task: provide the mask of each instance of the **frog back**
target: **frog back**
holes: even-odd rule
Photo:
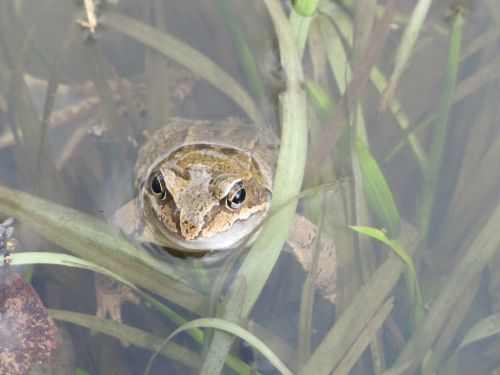
[[[219,120],[196,120],[185,118],[171,118],[167,125],[153,133],[148,140],[140,150],[135,169],[136,183],[141,184],[152,165],[156,165],[178,148],[189,145],[214,145],[237,149],[247,153],[253,157],[261,169],[270,186],[272,185],[279,149],[279,141],[272,131],[264,127],[260,127],[250,122],[246,122],[240,118],[234,117],[229,117]]]

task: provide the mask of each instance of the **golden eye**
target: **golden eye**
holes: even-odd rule
[[[229,193],[226,197],[226,207],[230,209],[236,209],[240,207],[244,202],[246,198],[246,191],[244,187],[242,182],[238,182],[232,187]]]
[[[150,179],[149,187],[152,194],[153,194],[161,200],[162,200],[166,199],[169,194],[169,193],[165,185],[165,183],[163,175],[161,172],[155,172]]]

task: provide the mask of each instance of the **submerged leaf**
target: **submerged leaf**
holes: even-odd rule
[[[287,367],[269,347],[265,343],[248,331],[236,324],[222,319],[212,318],[200,318],[187,323],[178,328],[170,334],[158,350],[160,350],[176,335],[181,332],[194,328],[214,328],[229,333],[246,341],[261,353],[281,374],[288,375],[292,375],[292,372]]]
[[[394,251],[405,263],[407,267],[407,283],[409,295],[412,302],[413,312],[413,321],[415,327],[424,318],[424,310],[422,298],[413,261],[409,253],[396,241],[388,238],[384,232],[376,228],[359,226],[351,226],[352,229],[358,232],[378,240],[386,245]]]
[[[359,136],[356,142],[356,147],[359,159],[364,184],[364,188],[367,199],[370,206],[384,227],[388,229],[391,237],[395,237],[399,234],[400,228],[400,219],[398,211],[391,192],[384,176],[378,164],[369,150],[367,145]]]
[[[498,335],[500,332],[500,313],[496,313],[484,319],[473,326],[468,332],[460,344],[459,349],[477,341],[485,339],[494,335]]]

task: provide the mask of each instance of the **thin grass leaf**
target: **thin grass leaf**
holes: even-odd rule
[[[199,375],[209,375],[221,373],[224,366],[224,362],[232,344],[232,340],[227,339],[225,340],[215,339],[219,336],[229,335],[228,333],[217,329],[212,335],[205,335],[212,337],[212,340],[220,340],[220,345],[210,345],[206,353],[204,363]],[[220,310],[219,315],[223,315],[226,321],[237,323],[240,319],[242,303],[243,303],[246,291],[246,285],[245,280],[240,278],[234,282],[230,295],[229,293],[219,306]],[[209,339],[205,341],[209,344]]]
[[[84,213],[41,199],[32,195],[10,189],[0,183],[0,211],[7,216],[16,218],[35,232],[62,247],[85,259],[90,260],[103,267],[125,278],[136,285],[145,288],[190,310],[202,314],[206,305],[206,298],[182,283],[183,277],[176,269],[164,262],[160,262],[153,256],[117,233],[109,224]],[[169,289],[163,286],[169,284]]]
[[[387,87],[381,99],[379,107],[380,112],[384,112],[392,99],[397,88],[401,75],[408,65],[411,54],[418,36],[422,28],[423,23],[429,10],[432,0],[419,0],[414,9],[407,26],[400,40],[400,44],[396,53],[395,66]]]
[[[265,2],[274,24],[280,47],[281,61],[287,77],[287,90],[280,95],[281,125],[282,132],[280,150],[274,184],[274,191],[271,209],[274,209],[299,193],[303,178],[307,151],[307,129],[305,95],[302,85],[303,77],[302,67],[288,21],[278,0],[266,0]],[[274,214],[267,222],[262,231],[243,262],[236,276],[245,279],[248,288],[242,308],[242,317],[248,316],[259,296],[277,260],[282,247],[284,243],[298,203],[293,202]],[[212,340],[212,346],[220,345],[219,340]],[[261,261],[266,258],[266,262]]]
[[[349,45],[352,45],[353,36],[352,25],[347,14],[345,14],[345,10],[334,3],[326,2],[320,4],[320,12],[329,18],[328,19],[335,23],[336,28],[321,20],[324,17],[319,17],[320,21],[323,25],[322,33],[326,43],[331,43],[331,41],[336,39],[331,36],[336,34],[338,30]],[[337,46],[331,46],[327,51],[330,61],[345,61],[345,63],[340,63],[332,64],[332,67],[336,67],[334,71],[337,83],[337,85],[342,84],[345,88],[345,80],[349,80],[349,75],[341,80],[342,74],[335,73],[337,71],[341,72],[341,70],[348,62],[345,58],[337,57],[337,53],[346,54],[341,43]],[[410,127],[410,121],[401,104],[397,97],[393,97],[389,105],[389,109],[394,116],[401,129],[405,130]],[[424,170],[424,164],[426,156],[420,143],[416,136],[412,132],[408,136],[408,141],[422,170]],[[374,66],[370,74],[370,80],[378,91],[382,94],[387,86],[387,80],[377,66]],[[404,143],[402,142],[394,148],[398,150]]]
[[[332,114],[334,110],[333,105],[327,93],[318,85],[310,80],[306,80],[305,84],[308,100],[319,119],[320,123],[322,123],[330,121]]]
[[[153,351],[160,348],[160,353],[164,356],[175,360],[188,366],[199,366],[201,363],[201,358],[190,350],[186,348],[170,342],[163,346],[163,339],[141,330],[122,323],[118,323],[112,320],[98,318],[95,316],[73,312],[60,310],[48,309],[49,312],[53,319],[75,324],[116,338],[128,342],[133,345]]]
[[[307,134],[305,94],[301,83],[303,79],[302,69],[294,43],[289,33],[289,25],[281,6],[277,0],[266,0],[266,4],[273,20],[279,40],[283,66],[287,74],[287,90],[280,95],[280,105],[282,117],[282,131],[280,152],[278,162],[274,184],[274,191],[271,209],[275,208],[300,192],[305,166],[307,150]],[[249,288],[242,315],[248,314],[255,303],[285,241],[289,226],[296,208],[296,204],[291,203],[278,212],[268,222],[242,265],[238,274],[246,278]],[[267,262],[263,265],[261,259],[265,255]]]
[[[240,26],[238,18],[234,13],[232,4],[226,0],[215,0],[216,3],[220,10],[237,54],[253,95],[256,99],[258,103],[265,99],[265,91],[256,60],[248,43],[247,39]]]
[[[353,78],[350,80],[345,93],[339,103],[334,114],[331,125],[324,133],[316,152],[309,164],[310,166],[309,170],[316,170],[321,165],[340,136],[347,122],[352,109],[357,107],[361,93],[365,86],[371,70],[382,50],[389,33],[391,23],[396,11],[397,0],[388,0],[384,8],[384,13],[379,21],[376,29],[372,35],[361,60],[361,62],[353,73]]]
[[[106,12],[101,21],[103,25],[126,35],[139,41],[181,64],[196,74],[202,77],[224,93],[231,99],[237,103],[253,122],[261,125],[263,121],[257,107],[246,91],[240,86],[238,82],[207,57],[198,51],[179,40],[159,30],[131,18],[112,12]]]
[[[379,267],[371,278],[360,289],[331,330],[329,331],[300,371],[299,375],[322,374],[328,374],[335,369],[347,352],[376,313],[385,302],[387,297],[397,282],[405,267],[404,263],[397,254],[390,253],[388,259]],[[417,231],[409,225],[404,224],[397,242],[411,254],[416,249],[420,242],[420,238]]]
[[[122,277],[92,262],[66,254],[58,253],[36,252],[18,253],[12,254],[11,266],[17,266],[35,264],[46,264],[80,268],[103,274],[120,282],[126,285],[132,289],[144,299],[173,322],[179,325],[185,324],[186,320],[178,314],[154,298],[142,291]],[[246,365],[231,355],[227,360],[228,365],[232,368],[241,372]],[[188,333],[194,340],[200,344],[203,342],[203,331],[191,328]],[[133,343],[135,343],[127,337],[112,336]],[[98,331],[109,335],[109,331],[96,328],[97,332]],[[153,350],[157,348],[149,348]]]
[[[298,0],[293,3],[293,7],[290,14],[290,24],[295,37],[298,52],[301,57],[304,51],[305,46],[309,30],[310,24],[316,12],[316,10],[320,1],[318,0]]]
[[[375,337],[379,329],[380,329],[394,307],[394,297],[390,297],[377,312],[356,341],[346,354],[344,358],[340,363],[333,375],[348,375],[355,364],[358,361],[365,350]]]
[[[141,290],[121,276],[102,267],[93,262],[89,261],[70,255],[61,253],[41,252],[24,252],[22,253],[16,253],[11,255],[12,259],[10,265],[14,266],[43,264],[60,266],[73,267],[84,269],[94,272],[99,273],[118,281],[132,289],[146,301],[153,306],[170,320],[179,325],[186,323],[185,319],[168,307]],[[194,340],[201,344],[203,340],[203,334],[201,331],[191,330],[190,333]]]
[[[492,336],[500,334],[500,313],[496,313],[498,314],[493,314],[477,323],[470,329],[462,340],[457,350],[459,350],[466,346],[478,341],[483,340]]]
[[[385,161],[388,161],[395,156],[405,143],[408,142],[414,154],[421,171],[424,171],[426,155],[419,140],[415,134],[416,130],[420,128],[415,126],[415,130],[406,134],[404,140],[396,144],[396,145],[392,150],[388,152]],[[393,96],[389,103],[389,109],[394,116],[400,128],[404,131],[410,128],[410,120],[397,96]],[[387,79],[378,67],[374,67],[371,73],[370,77],[373,84],[381,94],[387,86]]]
[[[318,18],[318,23],[326,50],[327,58],[334,78],[340,93],[344,94],[348,83],[352,77],[352,73],[348,57],[341,39],[330,18],[320,15]],[[344,31],[344,36],[352,45],[352,26],[348,21],[347,17],[340,17],[336,18],[338,28]]]
[[[359,137],[356,140],[356,149],[359,160],[365,194],[369,205],[384,227],[387,228],[391,237],[395,237],[399,234],[400,228],[400,218],[396,205],[389,187],[383,173],[368,148],[367,144]]]
[[[246,341],[262,354],[278,371],[285,375],[294,375],[268,346],[258,338],[248,331],[234,323],[222,319],[210,318],[201,318],[189,322],[180,327],[170,334],[164,341],[162,345],[158,350],[158,352],[162,349],[163,345],[167,345],[172,338],[179,333],[194,328],[214,328],[229,333]],[[145,370],[145,375],[149,375],[149,367]]]
[[[411,257],[407,251],[396,241],[389,238],[387,236],[384,232],[378,229],[370,227],[354,226],[350,227],[357,232],[378,240],[386,245],[396,253],[404,262],[407,268],[407,282],[408,290],[413,309],[413,325],[415,328],[424,317],[424,309],[422,297],[415,268]]]
[[[438,178],[441,166],[443,154],[447,136],[447,131],[449,114],[451,109],[456,82],[459,61],[463,21],[463,17],[460,10],[455,11],[455,18],[452,30],[450,36],[448,56],[443,93],[441,97],[437,118],[433,134],[431,138],[432,142],[426,168],[425,179],[421,209],[421,227],[424,238],[427,238],[433,210],[436,193]]]
[[[439,336],[448,319],[451,310],[455,308],[457,300],[462,298],[463,285],[469,285],[474,278],[478,277],[491,258],[498,250],[500,246],[500,233],[498,229],[500,225],[500,206],[497,200],[494,210],[468,248],[466,252],[448,278],[446,284],[427,313],[426,317],[402,350],[393,367],[383,375],[392,375],[400,373],[401,367],[410,364],[410,369],[415,369],[420,361]]]
[[[41,167],[44,160],[44,147],[46,147],[46,139],[50,122],[56,99],[57,90],[62,76],[64,63],[69,49],[78,36],[78,27],[76,23],[77,18],[75,18],[67,32],[54,62],[51,66],[45,97],[41,126],[40,145],[39,144],[37,163],[37,181],[39,181],[43,178],[44,168]]]

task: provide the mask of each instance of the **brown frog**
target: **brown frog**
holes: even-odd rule
[[[242,245],[250,246],[258,234],[257,229],[268,213],[272,197],[273,180],[279,149],[279,139],[269,130],[235,117],[229,117],[218,121],[172,118],[165,127],[153,133],[140,150],[135,167],[137,198],[123,206],[114,216],[113,223],[127,233],[133,234],[138,241],[154,243],[164,247],[190,253],[212,254],[237,248]],[[304,268],[309,269],[318,229],[304,217],[296,215],[288,237],[288,246]],[[323,296],[333,303],[335,298],[336,259],[333,243],[322,236],[320,242],[321,248],[317,284]],[[138,303],[137,297],[129,290],[122,287],[120,293],[114,284],[111,288],[108,283],[98,282],[98,315],[102,317],[109,313],[113,319],[120,320],[120,304],[126,300]]]

